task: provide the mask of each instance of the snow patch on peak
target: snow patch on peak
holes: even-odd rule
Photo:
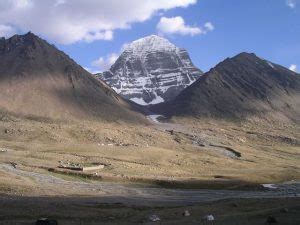
[[[142,99],[144,98],[140,98],[134,97],[135,98],[131,98],[130,100],[140,105],[143,105],[144,106],[149,104],[147,103]]]
[[[129,99],[132,101],[140,105],[145,105],[158,104],[164,102],[164,99],[156,94],[157,93],[153,92],[155,96],[155,98],[150,102],[149,103],[145,102],[143,98],[140,98],[136,97]]]
[[[267,65],[274,69],[276,69],[275,65],[271,62],[263,58],[259,57],[257,58],[259,58],[265,62],[267,64],[269,64]]]
[[[270,67],[274,69],[275,68],[273,64],[269,62],[267,62]]]
[[[119,94],[124,97],[133,101],[140,105],[157,104],[169,100],[173,98],[189,85],[194,82],[197,78],[201,76],[202,72],[192,64],[191,60],[186,50],[177,47],[166,39],[155,35],[151,35],[134,41],[130,44],[127,44],[122,53],[118,59],[108,72],[103,73],[103,80]]]
[[[156,35],[152,35],[145,37],[132,42],[132,43],[127,46],[124,50],[126,52],[130,52],[136,55],[143,55],[149,52],[158,51],[170,52],[174,52],[179,51],[179,48],[177,47],[166,39],[158,36]]]

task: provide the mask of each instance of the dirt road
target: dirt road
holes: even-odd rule
[[[125,204],[129,204],[133,203],[139,205],[155,204],[164,205],[186,205],[218,200],[234,198],[276,198],[295,197],[300,196],[300,183],[287,183],[273,186],[273,188],[257,191],[218,190],[204,190],[166,189],[167,188],[150,187],[138,185],[127,185],[118,183],[100,182],[69,181],[52,175],[26,171],[14,167],[8,164],[0,164],[0,171],[11,174],[13,176],[18,176],[21,178],[30,178],[40,185],[57,190],[71,190],[75,193],[78,189],[78,193],[84,191],[87,196],[105,197],[105,201],[112,203],[115,201],[124,203]]]

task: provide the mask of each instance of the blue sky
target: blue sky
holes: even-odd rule
[[[233,0],[202,0],[187,8],[173,9],[163,13],[165,17],[170,17],[179,16],[183,17],[186,23],[195,26],[200,26],[210,20],[216,28],[212,31],[204,35],[186,36],[178,35],[174,34],[166,36],[171,42],[188,50],[194,64],[205,72],[227,57],[231,57],[243,51],[256,53],[259,56],[287,67],[294,64],[300,67],[300,4],[292,8],[287,5],[285,0],[253,0],[249,1]],[[119,52],[123,44],[150,34],[157,34],[156,24],[160,21],[160,15],[156,15],[148,21],[132,25],[131,29],[121,30],[116,30],[112,41],[96,41],[92,43],[80,43],[67,46],[65,45],[59,45],[58,47],[70,55],[79,63],[85,67],[91,67],[90,63],[101,56],[105,56],[113,52]]]
[[[111,53],[119,53],[123,44],[151,34],[162,34],[173,43],[188,50],[194,64],[205,72],[227,57],[231,57],[243,51],[255,53],[259,56],[279,64],[289,67],[293,64],[298,67],[296,71],[300,72],[300,0],[158,0],[133,0],[123,1],[113,0],[108,3],[104,1],[88,0],[46,0],[42,1],[34,0],[22,0],[22,5],[9,3],[18,0],[1,0],[0,5],[0,25],[0,35],[8,36],[14,32],[21,33],[30,30],[46,39],[68,54],[77,62],[84,67],[93,70],[100,70],[91,63],[101,57],[105,60]],[[193,33],[158,31],[157,26],[162,17],[168,18],[181,17],[184,21],[187,28],[199,28],[203,31]],[[209,21],[214,27],[213,31],[204,32],[204,25]],[[46,15],[43,19],[37,16]],[[62,19],[56,21],[53,17]],[[11,17],[8,15],[11,9]],[[50,10],[51,14],[47,15]]]

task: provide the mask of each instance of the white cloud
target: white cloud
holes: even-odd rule
[[[113,53],[109,55],[108,59],[108,63],[111,65],[115,63],[119,56],[118,55],[118,54]]]
[[[0,24],[0,37],[7,37],[5,38],[12,36],[15,32],[15,31],[11,26],[3,25]]]
[[[91,62],[91,66],[94,68],[87,68],[85,69],[92,73],[94,73],[93,74],[109,70],[111,66],[115,63],[121,53],[128,47],[130,43],[124,43],[121,47],[119,54],[115,53],[111,53],[109,54],[104,57],[102,56],[98,58],[98,59]]]
[[[210,22],[206,22],[204,26],[207,30],[208,31],[213,31],[215,29],[214,25]]]
[[[114,53],[112,53],[104,57],[100,57],[96,60],[94,60],[91,64],[93,67],[100,71],[105,71],[109,70],[110,67],[114,64],[118,57],[118,54]]]
[[[130,43],[127,43],[127,42],[123,44],[120,51],[122,52],[129,47]]]
[[[297,72],[297,65],[293,64],[288,68],[292,71],[295,72]]]
[[[294,9],[296,6],[296,1],[294,0],[286,0],[286,2],[287,6],[291,8],[292,9]]]
[[[197,2],[197,0],[108,0],[110,1],[102,0],[0,0],[0,25],[5,26],[9,25],[22,32],[31,31],[48,39],[57,43],[66,44],[74,43],[79,41],[110,40],[113,38],[113,31],[116,29],[128,29],[133,23],[142,22],[161,12],[178,7],[186,7]]]
[[[160,33],[165,34],[173,34],[188,35],[192,36],[201,34],[205,34],[209,31],[215,30],[214,29],[213,23],[209,22],[205,23],[204,27],[203,28],[199,27],[186,25],[184,20],[182,17],[178,16],[177,17],[173,17],[169,18],[165,17],[162,17],[157,25],[157,29]]]
[[[186,25],[184,20],[182,17],[178,16],[177,17],[173,17],[169,18],[165,17],[162,17],[157,25],[157,28],[159,32],[167,34],[174,34],[189,35],[193,36],[197,34],[199,34],[203,31],[198,27],[193,27]]]

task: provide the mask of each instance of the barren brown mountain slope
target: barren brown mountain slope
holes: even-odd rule
[[[280,217],[276,216],[280,224],[297,224],[299,205],[297,182],[300,178],[300,138],[299,125],[292,123],[269,123],[264,120],[258,124],[244,120],[237,122],[208,119],[189,121],[188,114],[184,114],[180,124],[158,122],[152,114],[153,123],[127,123],[144,120],[138,114],[128,110],[130,102],[126,103],[108,87],[98,81],[65,55],[32,34],[0,41],[0,187],[0,224],[33,224],[36,219],[47,216],[58,220],[59,224],[125,224],[142,224],[152,214],[159,214],[162,224],[199,224],[201,216],[211,213],[217,218],[218,224],[232,224],[233,219],[250,224],[262,223],[268,215],[278,212],[279,208],[274,202],[282,204],[289,212]],[[73,165],[86,166],[102,165],[103,167],[88,171],[71,170]],[[275,183],[276,187],[288,181],[286,188],[273,190],[264,189],[261,184]],[[234,210],[227,200],[220,203],[211,201],[239,197],[248,199],[229,200],[234,203]],[[45,120],[37,117],[58,118],[78,118],[73,120]],[[181,214],[188,209],[192,216],[186,217]],[[134,104],[135,109],[144,110],[141,106]],[[271,197],[277,200],[262,199],[263,197]],[[217,93],[219,87],[215,87],[213,91]],[[100,118],[96,122],[89,118]],[[207,201],[211,202],[207,205],[200,205]],[[1,112],[10,112],[11,116]],[[235,103],[236,99],[232,99],[231,103]],[[198,205],[190,207],[191,203]]]
[[[243,119],[254,116],[277,120],[291,120],[299,122],[300,118],[300,75],[289,70],[281,66],[260,58],[253,54],[246,53],[242,53],[232,58],[228,58],[203,75],[193,84],[182,92],[173,101],[152,106],[152,110],[158,113],[163,113],[170,117],[174,116],[183,117],[201,118],[236,119]]]
[[[143,121],[143,117],[131,111],[130,106],[105,84],[97,80],[90,74],[77,64],[65,54],[32,33],[24,35],[16,35],[6,40],[3,37],[0,41],[0,111],[22,116],[44,117],[57,119],[78,118],[96,118],[102,120],[114,120],[118,119],[130,121]]]

